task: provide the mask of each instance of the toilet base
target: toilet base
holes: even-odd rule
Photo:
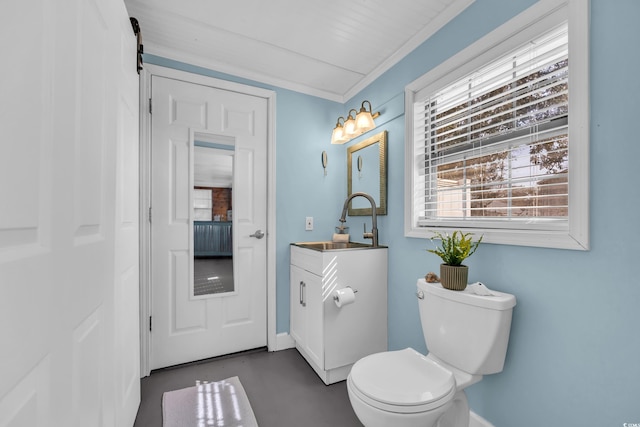
[[[470,421],[470,412],[466,395],[463,389],[462,391],[457,392],[452,401],[452,405],[442,416],[435,425],[437,427],[469,427]]]

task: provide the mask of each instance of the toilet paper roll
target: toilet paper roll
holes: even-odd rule
[[[355,302],[355,292],[349,287],[345,287],[347,288],[338,289],[333,292],[333,298],[335,303],[338,308],[340,308],[345,305],[351,304]]]
[[[349,234],[342,234],[334,233],[333,236],[333,242],[341,242],[348,243],[349,241]]]

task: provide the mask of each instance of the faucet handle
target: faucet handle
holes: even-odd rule
[[[372,239],[373,239],[373,232],[367,232],[366,227],[366,223],[363,224],[364,228],[364,231],[363,238]]]

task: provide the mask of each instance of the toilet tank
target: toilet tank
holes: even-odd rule
[[[428,283],[423,279],[419,279],[417,284],[419,307],[422,327],[429,352],[450,365],[474,375],[483,375],[501,372],[503,368],[510,332],[513,307],[517,304],[515,297],[510,294],[493,291],[494,296],[482,296],[471,293],[468,287],[463,291],[454,291],[443,288],[440,283]]]

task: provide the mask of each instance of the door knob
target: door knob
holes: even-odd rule
[[[254,237],[258,239],[262,239],[264,236],[266,234],[259,229],[254,233],[249,236],[250,237]]]

